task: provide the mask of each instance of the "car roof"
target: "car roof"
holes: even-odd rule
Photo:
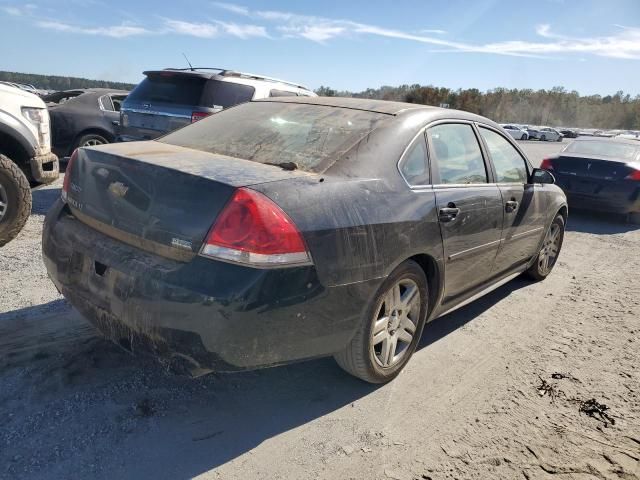
[[[269,97],[271,98],[257,99],[252,102],[293,103],[328,106],[366,111],[404,118],[415,117],[416,122],[415,129],[431,121],[443,119],[463,120],[483,123],[497,128],[501,128],[498,124],[484,117],[471,113],[459,110],[409,103],[381,100],[346,97]]]
[[[632,138],[616,137],[580,137],[576,139],[575,138],[574,142],[598,142],[621,143],[637,147],[640,147],[638,140]]]
[[[273,98],[259,99],[254,101],[266,101],[288,103],[299,103],[329,106],[368,111],[385,114],[396,115],[407,110],[414,110],[419,109],[421,110],[434,109],[438,108],[424,105],[382,100],[368,99],[345,97],[275,97]]]
[[[304,86],[297,83],[261,75],[228,69],[201,67],[194,67],[189,69],[177,68],[167,68],[160,70],[151,70],[143,71],[144,76],[155,75],[160,75],[170,73],[176,75],[182,75],[196,77],[206,79],[213,79],[249,85],[263,84],[266,83],[273,85],[281,85],[281,88],[302,90],[312,92],[311,90]]]

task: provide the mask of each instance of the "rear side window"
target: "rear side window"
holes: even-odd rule
[[[200,105],[203,94],[204,87],[207,79],[188,75],[183,75],[167,73],[166,75],[161,73],[157,75],[150,75],[141,82],[128,96],[128,100],[143,103],[157,103],[181,105]]]
[[[287,169],[296,169],[316,173],[323,172],[372,131],[389,116],[379,113],[318,105],[273,102],[250,102],[215,114],[161,138],[161,142],[261,163],[277,165]]]
[[[421,134],[409,148],[401,161],[400,168],[403,176],[409,185],[414,186],[425,185],[429,184],[429,176],[426,146],[424,136]]]
[[[427,130],[428,139],[433,167],[438,172],[441,184],[468,184],[487,183],[487,173],[479,144],[471,125],[465,124],[455,124],[443,124],[432,127]]]
[[[249,101],[253,98],[255,90],[252,86],[235,83],[216,80],[209,80],[206,89],[204,97],[201,106],[210,107],[216,106],[226,108]]]
[[[575,141],[569,144],[563,152],[586,155],[603,156],[612,157],[625,160],[634,160],[638,153],[638,147],[622,143],[616,143],[616,141]]]
[[[503,137],[494,131],[480,127],[480,131],[481,135],[485,141],[496,172],[496,181],[499,183],[520,183],[525,184],[528,180],[528,175],[525,161],[516,149]]]

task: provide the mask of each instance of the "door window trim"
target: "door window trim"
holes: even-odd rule
[[[475,137],[479,147],[485,169],[487,181],[484,183],[469,183],[453,184],[435,183],[436,180],[441,181],[439,174],[435,175],[432,167],[430,177],[434,188],[448,188],[452,187],[457,188],[465,187],[470,188],[481,187],[495,185],[495,178],[493,169],[491,163],[488,158],[487,153],[483,147],[483,143],[475,124],[475,122],[466,120],[456,119],[442,119],[431,123],[424,128],[425,132],[425,138],[427,142],[427,147],[430,157],[432,154],[431,147],[426,130],[442,124],[460,124],[469,125]]]
[[[519,147],[512,137],[506,136],[497,129],[488,124],[479,122],[474,122],[477,133],[481,141],[483,150],[486,152],[486,157],[489,161],[494,181],[496,185],[530,185],[529,181],[533,168],[527,157]],[[500,136],[512,146],[513,146],[523,160],[527,171],[527,183],[511,182],[497,182],[497,174],[488,146],[485,141],[480,132],[480,128],[484,128],[493,132]]]

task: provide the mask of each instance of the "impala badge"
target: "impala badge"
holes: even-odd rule
[[[121,198],[125,196],[129,189],[129,186],[126,185],[121,182],[115,182],[111,183],[108,188],[109,192],[115,196]]]

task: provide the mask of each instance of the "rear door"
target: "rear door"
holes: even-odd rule
[[[494,273],[501,273],[526,262],[536,253],[540,239],[544,232],[545,218],[543,214],[546,210],[542,204],[544,198],[535,190],[540,190],[544,186],[529,184],[528,181],[531,167],[525,159],[506,137],[496,130],[483,126],[479,126],[479,131],[483,140],[494,170],[494,177],[501,194],[503,206],[503,230],[500,248],[494,266]]]
[[[460,297],[489,278],[500,241],[502,226],[502,198],[497,186],[492,183],[492,177],[483,157],[476,131],[471,123],[461,122],[445,122],[429,127],[427,133],[435,193],[444,248],[445,266],[445,303]]]

